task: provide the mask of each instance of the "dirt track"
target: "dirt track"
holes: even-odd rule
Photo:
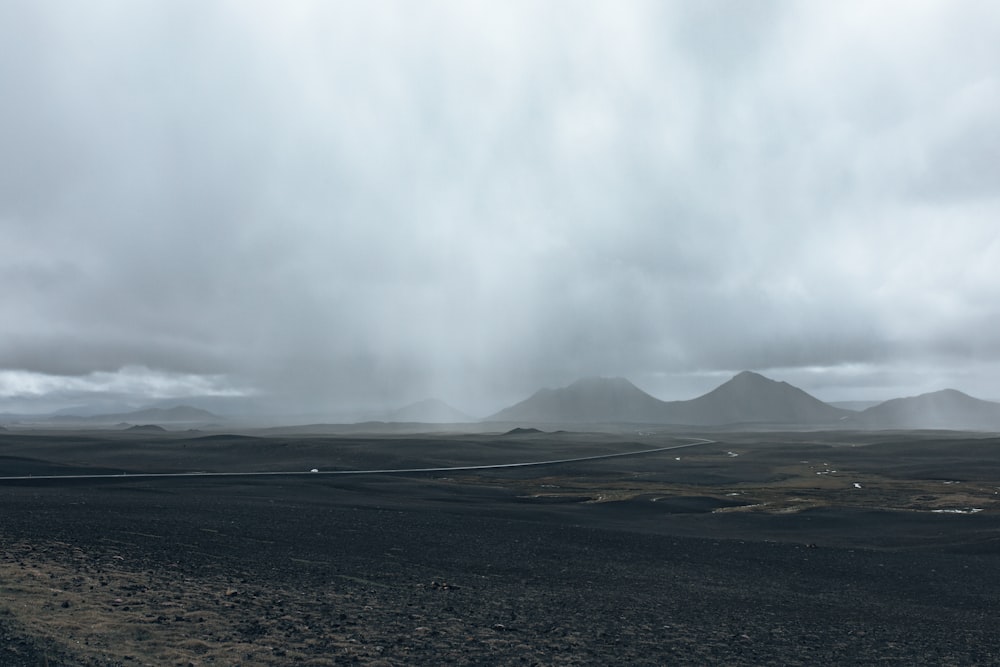
[[[0,664],[50,665],[525,664],[995,664],[1000,661],[1000,640],[994,611],[1000,607],[1000,522],[992,511],[967,516],[830,506],[789,513],[715,512],[706,498],[725,497],[724,486],[696,482],[714,463],[716,474],[748,478],[757,465],[725,457],[726,443],[689,466],[686,483],[704,494],[657,502],[641,494],[615,502],[581,502],[580,490],[558,494],[550,470],[544,481],[521,472],[478,479],[445,479],[429,476],[278,482],[129,481],[92,486],[37,485],[0,487],[4,511],[0,526],[1,633],[8,638]],[[582,481],[611,488],[631,474],[644,483],[665,485],[680,470],[671,455],[638,471],[596,462],[563,472],[565,489]],[[358,444],[354,459],[418,458],[415,448],[402,454],[394,443],[381,453]],[[428,459],[455,458],[442,450],[425,443]],[[5,472],[31,465],[36,463],[7,461]],[[526,485],[546,491],[525,495]]]

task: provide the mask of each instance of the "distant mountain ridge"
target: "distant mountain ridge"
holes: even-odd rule
[[[198,423],[210,421],[218,421],[220,417],[208,411],[184,405],[169,408],[147,408],[124,413],[102,414],[89,416],[59,415],[52,417],[51,421],[55,422],[100,424],[109,423],[127,422],[132,423],[138,422],[155,424],[160,423]]]
[[[585,378],[562,388],[540,390],[524,400],[487,417],[484,421],[529,424],[567,424],[634,423],[694,426],[760,425],[860,429],[937,429],[983,431],[1000,431],[1000,403],[978,399],[953,389],[886,401],[859,411],[835,407],[786,382],[776,381],[751,371],[743,371],[713,390],[691,400],[662,401],[643,391],[624,378]]]
[[[911,397],[893,399],[867,409],[851,418],[851,422],[867,428],[898,429],[996,430],[1000,430],[1000,403],[977,399],[955,389],[947,389]]]
[[[488,421],[539,423],[651,423],[689,425],[721,425],[741,423],[811,424],[835,424],[850,413],[822,402],[788,383],[775,381],[753,372],[745,371],[704,395],[691,400],[664,402],[646,393],[624,378],[587,378],[558,389],[542,389],[530,397],[487,418]]]
[[[438,399],[427,399],[372,418],[372,424],[402,429],[424,424],[436,430],[447,424],[471,426],[473,422],[482,422],[481,429],[491,423],[564,428],[574,425],[599,424],[652,424],[685,427],[716,427],[752,425],[756,428],[803,428],[881,430],[935,429],[1000,432],[1000,402],[977,399],[953,388],[851,409],[827,404],[799,388],[750,371],[742,371],[709,392],[689,400],[661,401],[622,377],[595,377],[580,379],[564,387],[540,389],[527,398],[479,421]],[[75,427],[126,429],[134,425],[183,425],[188,428],[230,421],[207,410],[186,405],[163,406],[103,414],[6,415],[9,424],[12,417],[20,417],[16,423],[29,428],[48,424],[62,428]]]

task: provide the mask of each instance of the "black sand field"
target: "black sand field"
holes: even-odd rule
[[[757,664],[1000,665],[1000,439],[979,434],[935,433],[714,433],[703,434],[716,443],[676,451],[538,467],[404,474],[324,475],[332,470],[440,467],[554,459],[647,449],[675,442],[666,434],[551,434],[385,437],[264,437],[98,433],[0,434],[0,476],[109,473],[110,479],[4,481],[0,489],[0,665],[324,665],[351,664],[648,665]],[[304,475],[259,477],[129,478],[141,472],[302,470]]]

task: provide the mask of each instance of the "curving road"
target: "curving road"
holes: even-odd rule
[[[571,458],[539,461],[463,466],[396,469],[290,471],[228,472],[133,473],[107,474],[0,476],[0,482],[31,481],[85,480],[183,478],[295,476],[340,475],[393,474],[427,473],[469,471],[554,465],[642,455],[712,444],[717,441],[693,437],[694,442],[636,451]]]

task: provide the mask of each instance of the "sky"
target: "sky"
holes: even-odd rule
[[[536,391],[587,376],[623,376],[661,399],[693,398],[747,368],[796,385],[825,400],[876,400],[950,387],[1000,400],[1000,5],[993,1],[589,2],[585,0],[373,2],[214,0],[1,0],[0,28],[0,412],[30,412],[118,402],[139,405],[194,396],[247,397],[276,411],[338,414],[391,407],[434,396],[474,414],[485,415]]]

